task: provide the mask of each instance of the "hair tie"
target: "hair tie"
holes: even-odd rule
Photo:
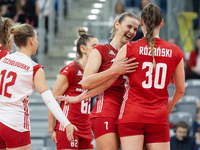
[[[21,30],[17,27],[16,27],[18,30],[18,34],[15,35],[20,35],[21,34]]]

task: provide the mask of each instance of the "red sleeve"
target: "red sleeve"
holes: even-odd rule
[[[74,72],[73,68],[69,66],[65,66],[60,72],[60,74],[61,74],[65,75],[68,79],[68,82],[70,86],[74,81]]]
[[[2,50],[0,53],[0,59],[4,57],[8,54],[11,54],[10,51],[6,50]]]
[[[189,62],[189,66],[190,70],[191,68],[196,66],[197,56],[196,52],[194,49],[190,54]]]
[[[92,49],[97,49],[99,52],[102,58],[103,59],[102,55],[103,56],[106,56],[105,51],[106,53],[105,46],[103,45],[97,45]]]
[[[33,69],[33,77],[34,77],[36,72],[37,72],[39,68],[43,68],[44,67],[39,64],[38,64],[34,66]]]

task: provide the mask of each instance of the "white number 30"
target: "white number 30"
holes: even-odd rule
[[[154,87],[157,89],[163,89],[165,85],[166,76],[167,70],[167,65],[164,63],[157,63],[156,66],[155,78],[154,83]],[[145,69],[147,66],[149,69],[146,73],[146,77],[148,77],[148,81],[146,81],[146,80],[142,82],[142,87],[145,88],[151,88],[152,86],[152,80],[153,64],[150,62],[144,62],[142,66],[142,69]],[[159,80],[161,74],[161,81],[159,84]],[[162,73],[159,72],[162,70]]]

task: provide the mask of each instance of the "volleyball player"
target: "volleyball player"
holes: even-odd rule
[[[92,89],[97,86],[105,82],[109,79],[108,73],[105,71],[110,68],[114,61],[119,49],[124,45],[132,40],[132,39],[136,34],[138,27],[139,22],[137,16],[132,13],[125,12],[120,15],[115,21],[112,31],[111,40],[110,44],[101,45],[97,45],[92,51],[88,59],[88,61],[84,71],[82,85],[84,89]],[[118,134],[117,127],[115,123],[117,119],[119,112],[121,103],[123,98],[124,86],[125,81],[127,77],[120,76],[114,84],[108,89],[98,95],[96,100],[97,100],[91,114],[91,124],[92,130],[94,134],[96,145],[98,150],[117,150],[119,146],[119,139]]]
[[[126,58],[135,58],[139,63],[136,73],[132,73],[128,74],[129,81],[122,104],[117,124],[122,148],[122,150],[128,150],[133,149],[142,150],[144,141],[148,150],[170,150],[170,146],[169,141],[170,141],[169,130],[168,117],[177,101],[183,96],[185,88],[185,79],[184,72],[183,53],[178,46],[167,42],[159,38],[160,29],[163,25],[162,13],[160,8],[153,4],[148,4],[142,11],[140,22],[144,36],[145,37],[137,41],[126,44],[119,52],[117,55],[115,63]],[[175,86],[175,91],[172,97],[169,98],[167,87],[173,74],[174,78]]]
[[[93,150],[93,141],[90,123],[89,121],[90,117],[90,97],[78,103],[68,105],[63,101],[59,104],[63,112],[70,122],[74,124],[79,130],[74,132],[74,141],[68,141],[65,132],[65,128],[61,125],[59,121],[56,121],[56,124],[54,128],[54,122],[55,118],[50,111],[48,115],[49,121],[49,131],[51,135],[52,139],[56,144],[58,149],[76,149]],[[76,45],[77,53],[78,58],[74,61],[66,66],[62,69],[53,89],[53,95],[56,96],[60,95],[71,96],[76,96],[80,94],[85,90],[82,89],[81,82],[82,78],[84,69],[89,55],[94,46],[98,44],[98,39],[94,36],[86,33],[86,32],[83,28],[79,28],[78,31],[80,37],[79,38]]]
[[[68,140],[73,140],[73,132],[78,129],[69,122],[62,112],[58,104],[55,100],[46,82],[45,75],[42,66],[32,61],[30,57],[35,54],[38,46],[37,35],[36,31],[31,25],[27,24],[21,24],[11,28],[10,33],[14,35],[14,41],[18,48],[19,48],[17,52],[7,55],[0,60],[0,149],[3,150],[9,149],[24,150],[31,150],[30,131],[30,123],[29,118],[30,116],[28,106],[28,98],[33,92],[36,88],[41,95],[45,103],[55,116],[63,125],[66,130]]]

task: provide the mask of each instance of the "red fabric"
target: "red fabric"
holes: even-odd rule
[[[101,93],[97,96],[95,106],[94,106],[92,111],[91,118],[96,117],[111,117],[117,119],[119,112],[121,103],[123,98],[124,87],[125,79],[124,80],[123,76],[120,76],[108,89]],[[102,59],[102,63],[100,67],[98,72],[101,72],[106,70],[110,68],[113,63],[118,52],[118,51],[109,44],[104,44],[106,45],[98,45],[94,47],[94,48],[98,50],[100,54]]]
[[[129,78],[129,85],[130,87],[126,94],[127,94],[122,103],[121,109],[118,121],[120,123],[136,122],[141,123],[168,124],[168,116],[167,118],[168,110],[167,106],[168,98],[168,92],[167,87],[170,81],[174,71],[176,67],[179,63],[183,57],[183,53],[176,45],[168,43],[163,40],[158,38],[154,38],[156,52],[155,50],[155,56],[156,66],[157,67],[153,68],[152,58],[151,53],[145,38],[141,38],[143,39],[127,44],[127,58],[134,58],[135,56],[137,62],[139,62],[139,66],[136,72],[128,74],[127,75]]]
[[[90,119],[92,129],[95,139],[96,139],[101,136],[108,133],[118,133],[117,126],[115,123],[116,121],[117,120],[112,118],[106,117],[99,117],[95,118],[91,118],[91,121]]]
[[[31,143],[30,138],[30,133],[29,131],[23,132],[19,132],[12,129],[8,127],[0,122],[0,149],[5,149],[6,147],[9,148],[15,148],[27,145]]]
[[[82,149],[93,149],[93,139],[91,138],[90,140],[79,137],[76,135],[72,135],[74,136],[74,140],[72,141],[68,141],[66,134],[66,132],[64,131],[56,131],[57,144],[56,142],[57,149],[77,149],[75,150]]]
[[[194,51],[191,51],[189,61],[189,67],[191,70],[191,68],[196,66],[197,60],[197,55],[196,50],[192,50]]]
[[[64,101],[63,100],[60,104],[60,106],[63,112],[70,122],[74,125],[80,130],[78,131],[74,131],[74,134],[85,139],[89,139],[89,141],[92,137],[91,129],[90,124],[90,120],[89,122],[90,116],[91,99],[87,99],[87,100],[80,101],[82,102],[67,105],[66,106]],[[62,74],[66,76],[68,78],[69,86],[66,90],[64,94],[64,95],[75,96],[79,95],[80,94],[84,91],[81,85],[81,82],[83,74],[83,68],[80,67],[76,62],[77,61],[73,61],[73,62],[64,67],[60,72],[60,74]],[[56,130],[65,131],[65,129],[59,121],[56,121],[56,125],[55,128]]]
[[[33,69],[33,77],[34,77],[36,72],[41,68],[44,68],[39,64],[38,64],[34,66]]]
[[[6,49],[4,45],[0,46],[0,60],[3,56],[4,58],[7,54],[11,54],[9,50]]]
[[[120,138],[122,137],[138,135],[145,135],[144,138],[145,143],[157,143],[168,142],[170,141],[169,126],[167,125],[158,124],[154,124],[136,123],[124,123],[126,124],[122,124],[118,125],[118,129]]]

